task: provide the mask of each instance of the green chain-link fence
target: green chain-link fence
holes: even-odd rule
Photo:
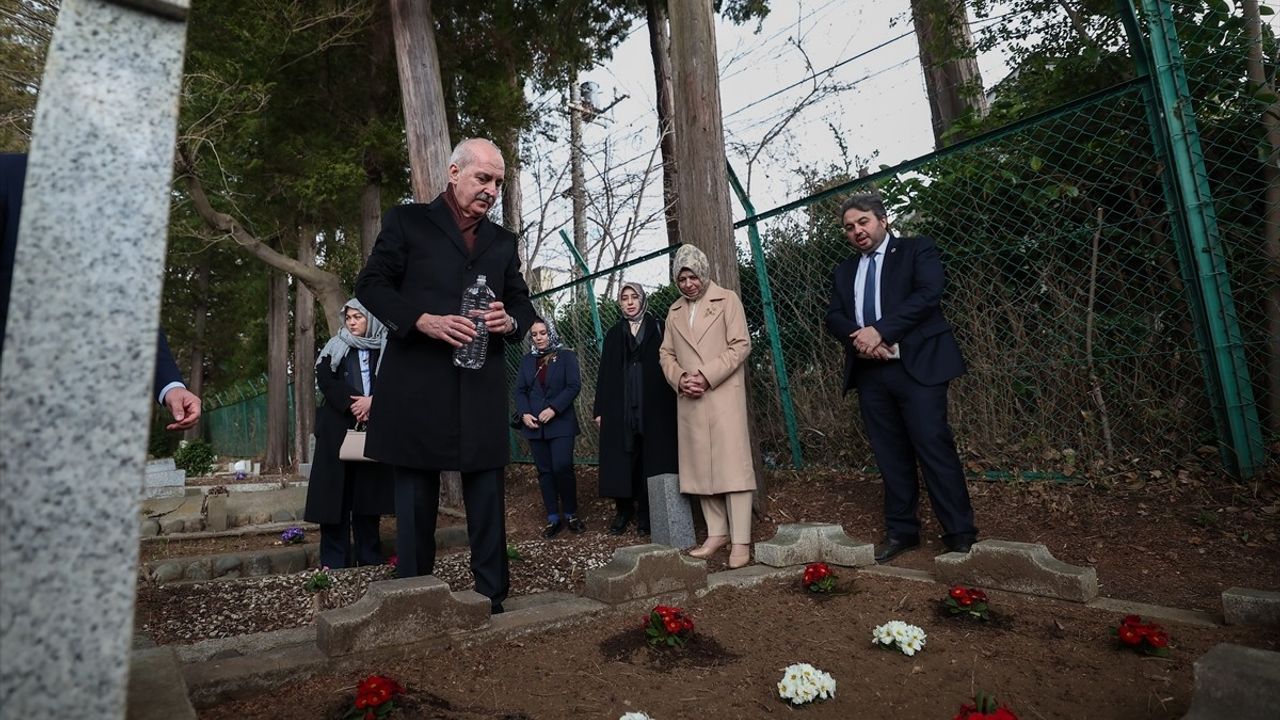
[[[201,421],[201,432],[219,455],[238,457],[255,457],[264,454],[266,445],[267,410],[266,375],[260,378],[242,383],[231,390],[213,394],[204,399],[206,408]],[[294,385],[291,381],[287,391],[287,410],[289,442],[291,448],[295,435],[295,424],[293,420],[295,411]]]

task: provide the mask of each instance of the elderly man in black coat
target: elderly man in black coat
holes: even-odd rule
[[[450,159],[448,188],[431,203],[395,206],[385,214],[378,240],[356,284],[356,297],[387,326],[389,337],[370,414],[365,455],[395,467],[398,571],[402,578],[433,573],[440,470],[461,470],[475,590],[490,598],[494,612],[500,612],[509,588],[502,472],[509,460],[507,390],[504,357],[507,342],[517,342],[535,318],[526,283],[521,274],[515,234],[486,219],[503,181],[505,166],[500,150],[487,139],[467,139],[457,145]],[[476,332],[472,321],[459,315],[463,293],[482,274],[498,299],[483,318],[490,334],[485,365],[477,371],[453,365],[454,349],[474,339]]]

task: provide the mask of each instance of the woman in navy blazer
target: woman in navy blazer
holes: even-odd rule
[[[538,318],[531,326],[529,333],[533,348],[522,360],[515,391],[516,409],[524,426],[520,432],[528,442],[539,472],[539,479],[548,521],[543,533],[545,538],[552,538],[566,527],[577,534],[586,530],[585,524],[577,516],[576,480],[573,463],[574,441],[580,430],[573,404],[581,389],[579,363],[576,354],[563,346],[551,322]]]

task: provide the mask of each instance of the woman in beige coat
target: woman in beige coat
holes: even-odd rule
[[[688,244],[678,249],[673,264],[673,278],[683,296],[670,307],[658,359],[667,380],[677,393],[677,419],[681,492],[699,496],[709,535],[703,545],[689,553],[695,557],[708,558],[732,540],[729,566],[734,569],[750,562],[751,496],[756,487],[748,428],[744,364],[751,347],[743,306],[736,294],[715,284],[709,276],[709,264],[703,251]]]

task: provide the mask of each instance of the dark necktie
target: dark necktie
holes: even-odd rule
[[[876,253],[869,254],[861,304],[862,310],[863,328],[872,325],[878,318],[877,312],[876,265]]]

